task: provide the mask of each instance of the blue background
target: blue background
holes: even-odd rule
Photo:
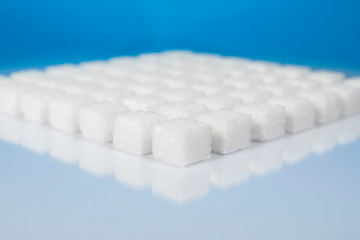
[[[292,63],[348,69],[358,69],[360,65],[360,2],[356,0],[317,0],[286,1],[282,0],[224,0],[220,1],[192,0],[154,0],[150,1],[138,0],[127,0],[123,1],[109,0],[100,1],[70,0],[55,1],[43,0],[1,0],[0,5],[0,68],[4,69],[45,65],[50,64],[106,58],[119,55],[132,55],[137,53],[178,48],[263,59]]]

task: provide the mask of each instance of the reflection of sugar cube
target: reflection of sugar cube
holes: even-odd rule
[[[347,116],[355,114],[359,112],[360,110],[360,89],[351,86],[341,85],[339,85],[341,84],[326,88],[325,90],[329,91],[335,94],[338,98],[341,105],[341,115],[343,116]]]

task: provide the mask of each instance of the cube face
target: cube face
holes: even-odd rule
[[[316,91],[303,92],[298,95],[309,100],[313,105],[315,109],[315,122],[318,124],[325,124],[333,121],[339,118],[340,117],[341,109],[340,103],[338,99],[334,93],[318,90]]]
[[[134,112],[121,115],[116,119],[114,127],[113,143],[116,148],[139,155],[143,155],[148,154],[152,152],[152,136],[153,132],[152,130],[154,125],[165,121],[167,119],[165,117],[155,113],[149,112]]]
[[[325,89],[335,94],[339,100],[341,107],[341,115],[345,117],[359,112],[360,110],[360,90],[355,87],[348,86],[344,84],[341,84],[331,87]]]
[[[51,91],[38,90],[34,91],[31,91],[22,95],[20,102],[21,112],[22,112],[25,119],[34,123],[41,124],[47,123],[48,121],[49,109],[49,103],[50,99],[54,97],[61,96],[62,94],[61,92],[57,91]]]
[[[123,106],[117,104],[105,103],[99,103],[81,107],[79,117],[80,129],[84,138],[98,142],[107,143],[113,141],[113,130],[115,119],[120,115],[127,112],[127,108]]]
[[[242,113],[249,114],[252,120],[251,135],[251,139],[254,141],[269,141],[280,137],[284,135],[285,131],[285,111],[283,107],[270,105],[271,104],[249,104],[251,105],[238,106],[235,110]]]
[[[212,112],[203,114],[198,117],[198,121],[205,123],[211,127],[212,137],[211,148],[216,152],[224,154],[232,152],[249,147],[251,138],[251,119],[248,115],[230,111],[223,111]]]
[[[211,146],[210,148],[211,140],[211,130],[208,125],[191,120],[185,119],[177,119],[179,120],[174,120],[161,124],[156,125],[153,130],[153,157],[167,164],[180,167],[204,160],[210,156]]]
[[[20,101],[22,94],[32,90],[36,88],[32,87],[22,84],[12,83],[11,83],[0,86],[0,112],[13,116],[17,116],[21,114]]]
[[[208,111],[206,107],[202,105],[193,103],[184,102],[182,103],[177,103],[162,105],[158,107],[158,113],[166,117],[170,120],[184,118],[192,119],[196,119],[198,116],[200,114]]]
[[[308,129],[314,126],[315,120],[315,111],[314,107],[310,101],[304,98],[298,97],[288,97],[284,98],[280,98],[270,99],[269,102],[271,104],[280,106],[285,108],[286,118],[285,130],[290,133],[295,133],[304,130]]]
[[[77,132],[80,130],[79,123],[79,115],[80,107],[86,105],[96,102],[92,99],[87,97],[77,96],[66,96],[62,97],[55,98],[50,101],[49,122],[51,126],[55,128],[63,131],[72,132]]]

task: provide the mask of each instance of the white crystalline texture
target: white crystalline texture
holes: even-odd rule
[[[252,120],[251,137],[252,141],[267,141],[275,139],[280,137],[284,135],[285,131],[285,110],[283,107],[270,105],[271,104],[252,104],[248,105],[244,105],[236,107],[235,110],[242,113],[249,114]]]
[[[252,89],[241,90],[229,92],[228,95],[232,97],[237,98],[243,101],[244,104],[255,103],[260,103],[265,102],[270,98],[273,96],[270,92],[262,90],[256,89],[254,89],[250,88]]]
[[[339,118],[340,116],[341,110],[341,106],[339,100],[334,93],[322,90],[313,90],[315,91],[310,91],[298,93],[300,94],[298,95],[307,99],[312,103],[315,108],[315,122],[318,124],[325,124],[333,121]]]
[[[315,116],[315,109],[313,105],[310,101],[305,98],[297,97],[286,97],[282,98],[278,98],[270,99],[269,102],[271,104],[281,106],[285,108],[286,118],[285,130],[290,133],[295,133],[304,130],[308,129],[314,126]]]
[[[107,143],[113,141],[113,130],[115,119],[120,115],[126,112],[127,108],[118,104],[106,103],[98,103],[81,107],[80,111],[79,118],[80,129],[84,138],[94,141],[98,142]]]
[[[175,103],[162,105],[158,107],[158,113],[164,116],[168,119],[170,120],[182,118],[194,119],[195,120],[199,114],[203,113],[208,111],[206,107],[202,105],[193,103],[183,102],[181,103]]]
[[[165,121],[166,119],[165,117],[155,113],[151,112],[133,112],[118,116],[115,122],[114,129],[113,143],[116,148],[138,155],[143,155],[151,153],[152,149],[152,141],[153,127],[154,125]]]
[[[177,119],[179,120],[174,120],[161,124],[156,125],[153,130],[153,144],[152,149],[154,158],[167,164],[179,167],[185,166],[194,163],[207,159],[210,155],[211,147],[211,129],[207,124],[185,119]]]
[[[21,106],[21,111],[25,119],[34,123],[43,124],[48,122],[49,108],[49,102],[52,98],[63,95],[63,93],[59,91],[49,90],[36,90],[27,92],[22,95],[20,104]]]
[[[209,110],[214,111],[220,110],[223,109],[233,109],[236,105],[240,105],[242,102],[241,100],[236,98],[224,95],[212,95],[214,96],[209,96],[195,99],[194,102],[201,104],[207,107]]]
[[[103,90],[102,90],[91,93],[90,96],[94,98],[96,100],[100,102],[104,102],[121,103],[123,99],[129,97],[133,95],[130,91],[123,89],[115,89],[113,90],[107,89]]]
[[[325,86],[327,86],[337,84],[341,82],[344,78],[345,76],[343,73],[331,71],[319,70],[317,71],[316,71],[309,73],[306,77],[315,81]]]
[[[75,133],[81,131],[81,137],[97,142],[106,143],[113,142],[116,148],[139,155],[150,154],[154,146],[154,156],[166,163],[178,166],[183,166],[208,158],[211,147],[215,153],[226,154],[248,147],[251,141],[268,141],[281,137],[285,132],[292,134],[311,128],[316,124],[324,124],[360,113],[360,76],[349,77],[340,72],[324,70],[315,70],[308,67],[235,57],[226,57],[215,54],[195,53],[188,51],[168,51],[163,53],[149,53],[128,57],[117,57],[106,60],[87,61],[77,64],[65,64],[49,66],[44,69],[30,69],[18,71],[5,76],[0,75],[0,113],[20,117],[37,124],[47,124],[59,130]],[[4,129],[5,137],[14,141],[18,138],[16,132],[12,137],[10,129]],[[263,162],[249,169],[261,172]],[[87,142],[93,147],[96,143]]]
[[[166,103],[166,102],[163,98],[155,96],[139,96],[135,97],[131,97],[123,99],[122,103],[131,111],[156,111],[156,110],[158,106]]]
[[[360,108],[360,89],[350,86],[342,84],[341,84],[326,88],[325,90],[329,91],[335,94],[338,98],[340,102],[341,106],[341,115],[345,117],[359,112]]]
[[[80,130],[79,125],[79,112],[81,107],[90,104],[95,103],[95,101],[89,97],[68,95],[68,96],[59,97],[51,99],[50,103],[49,118],[49,122],[51,126],[57,129],[68,132],[77,132]]]
[[[5,83],[0,85],[0,112],[9,115],[13,116],[17,116],[21,113],[20,102],[21,96],[25,93],[35,89],[36,88],[27,85],[10,82],[5,84]]]
[[[251,119],[249,115],[239,113],[231,111],[225,111],[223,110],[219,111],[201,114],[197,120],[211,126],[212,138],[211,146],[214,151],[220,153],[225,154],[249,147],[251,139]]]
[[[344,84],[359,88],[360,88],[360,77],[352,77],[354,78],[350,78],[345,81],[344,80]]]

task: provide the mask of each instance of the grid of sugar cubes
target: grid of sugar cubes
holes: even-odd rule
[[[360,109],[360,76],[347,79],[344,73],[324,70],[314,70],[309,67],[232,57],[186,51],[168,51],[161,53],[148,53],[133,57],[118,57],[105,60],[50,66],[42,70],[32,69],[14,72],[8,76],[0,76],[0,112],[8,115],[20,117],[37,124],[47,124],[56,129],[72,133],[80,133],[84,138],[95,142],[112,144],[115,148],[138,155],[145,155],[153,153],[154,158],[173,166],[184,166],[207,159],[212,151],[219,154],[226,154],[249,147],[252,141],[264,142],[279,138],[286,134],[293,134],[346,117],[359,113]]]

